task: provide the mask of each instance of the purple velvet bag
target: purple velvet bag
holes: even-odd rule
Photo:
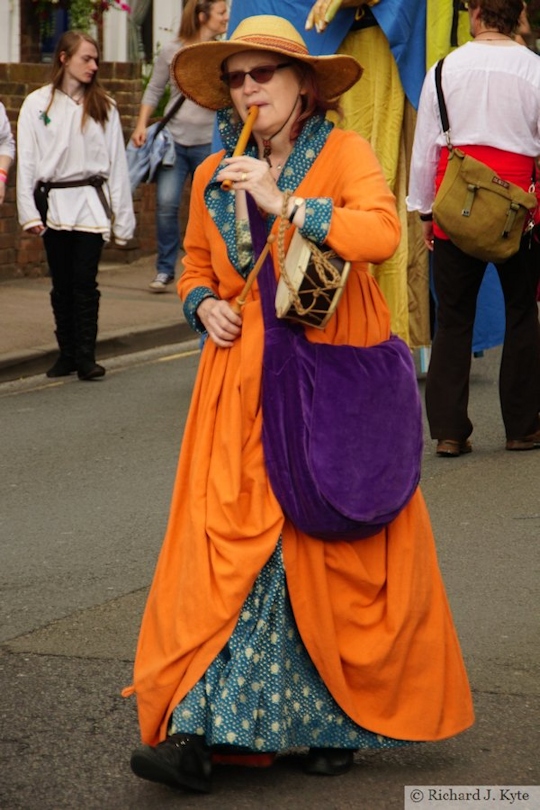
[[[398,336],[368,348],[351,346],[309,343],[301,326],[277,318],[274,305],[276,284],[271,258],[267,258],[258,276],[265,326],[265,339],[262,376],[263,444],[269,479],[283,511],[295,526],[308,534],[325,540],[356,539],[374,535],[395,518],[411,498],[419,482],[423,441],[422,414],[414,364],[408,346]],[[259,255],[266,238],[264,222],[250,204],[250,218],[255,254]]]

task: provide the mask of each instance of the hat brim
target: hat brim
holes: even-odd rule
[[[289,54],[278,48],[244,42],[224,41],[209,41],[188,46],[176,53],[171,63],[171,76],[184,95],[201,106],[213,110],[217,110],[231,106],[231,99],[228,87],[220,80],[221,66],[223,61],[235,54],[248,51],[273,52],[286,58],[310,65],[313,69],[317,78],[319,89],[324,99],[328,101],[335,100],[354,85],[361,77],[364,68],[352,57],[345,55],[312,56],[307,54]]]

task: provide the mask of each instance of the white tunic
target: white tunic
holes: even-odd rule
[[[525,47],[511,41],[491,42],[473,41],[462,46],[445,58],[442,75],[442,85],[450,123],[452,144],[456,146],[485,145],[521,155],[534,157],[540,154],[540,58]],[[430,212],[435,195],[435,178],[441,149],[446,143],[440,120],[433,66],[426,76],[421,95],[416,125],[411,163],[409,191],[407,209]]]
[[[112,223],[108,218],[95,188],[88,186],[64,189],[50,189],[47,226],[55,230],[75,230],[93,233],[101,233],[107,242],[113,232],[116,243],[123,244],[133,236],[135,220],[129,182],[124,143],[119,114],[114,103],[110,108],[108,121],[102,126],[91,118],[87,119],[84,130],[81,129],[83,108],[61,91],[56,91],[52,105],[45,116],[53,88],[49,85],[32,92],[24,101],[20,111],[17,127],[18,160],[17,169],[17,202],[19,221],[24,230],[40,224],[41,220],[33,199],[33,189],[38,181],[63,181],[84,179],[96,175],[107,178],[103,188],[113,213]]]

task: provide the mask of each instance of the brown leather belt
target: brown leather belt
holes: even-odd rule
[[[36,188],[47,197],[50,190],[58,188],[71,188],[87,186],[91,186],[95,188],[101,203],[108,218],[112,219],[112,211],[103,190],[103,185],[107,180],[103,177],[96,175],[81,180],[65,181],[38,181]]]

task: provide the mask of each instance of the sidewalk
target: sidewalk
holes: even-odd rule
[[[149,291],[148,286],[155,274],[155,255],[150,255],[130,264],[101,263],[98,279],[101,294],[97,354],[98,359],[144,350],[161,345],[173,344],[192,338],[194,334],[185,321],[175,285],[170,285],[165,293],[156,294]],[[0,383],[42,373],[53,363],[58,351],[54,334],[54,324],[49,295],[51,286],[49,277],[19,279],[0,282]]]

